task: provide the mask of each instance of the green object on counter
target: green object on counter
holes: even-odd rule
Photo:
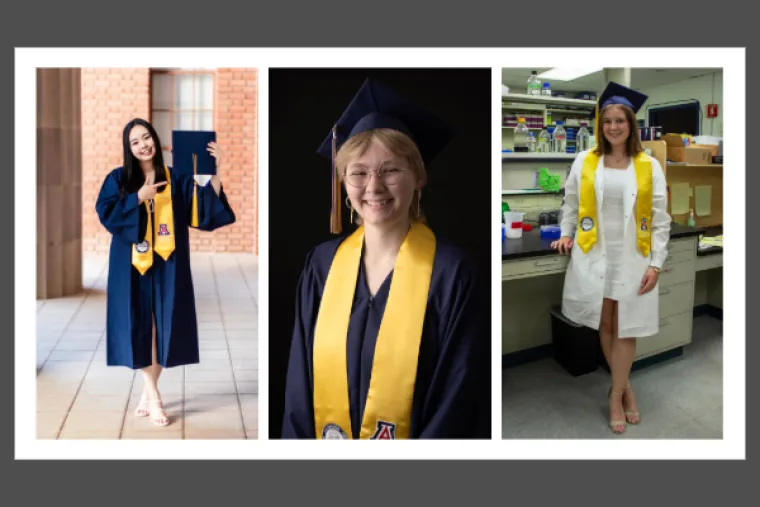
[[[561,189],[561,178],[559,175],[555,175],[551,174],[547,168],[543,167],[539,169],[538,181],[538,185],[545,191],[550,192],[559,192]]]
[[[693,209],[690,209],[689,217],[687,223],[688,226],[693,228],[696,227],[696,221],[695,223],[694,213]]]
[[[510,210],[509,206],[507,202],[502,202],[502,216],[504,212],[509,212]]]

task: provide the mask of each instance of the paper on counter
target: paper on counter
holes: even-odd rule
[[[689,213],[689,195],[690,187],[688,183],[673,183],[671,186],[671,215],[680,215]]]
[[[712,188],[711,185],[695,186],[695,212],[697,216],[709,216],[711,213],[711,192]]]

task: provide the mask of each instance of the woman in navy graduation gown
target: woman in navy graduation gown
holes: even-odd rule
[[[123,366],[143,372],[144,389],[135,415],[142,417],[150,415],[152,422],[159,426],[168,426],[169,420],[163,409],[157,385],[162,369],[199,362],[198,335],[194,293],[190,264],[188,227],[197,219],[197,229],[210,231],[235,222],[235,216],[222,189],[218,174],[205,185],[196,184],[194,177],[182,175],[165,166],[157,133],[147,121],[135,118],[125,126],[123,133],[124,164],[106,176],[95,207],[101,223],[113,235],[110,247],[107,298],[107,365]],[[220,150],[214,142],[206,147],[219,164]]]
[[[426,165],[449,142],[452,130],[391,90],[368,79],[318,152],[334,159],[334,194],[340,197],[340,183],[345,187],[351,222],[361,224],[355,233],[322,243],[309,253],[298,285],[295,322],[287,377],[283,437],[315,439],[490,438],[490,378],[488,306],[475,264],[460,249],[437,239],[425,225],[421,207],[422,189],[426,181]],[[387,332],[380,340],[381,328],[399,325],[410,318],[419,322],[416,332]],[[355,265],[345,268],[349,255],[339,253],[356,239]],[[428,262],[421,261],[426,245],[435,243]],[[414,234],[423,239],[416,253],[409,242]],[[412,248],[414,262],[404,264],[403,256]],[[342,327],[334,323],[340,314],[347,321]],[[340,223],[339,213],[333,213],[333,227]],[[334,212],[340,205],[339,197],[333,199]]]

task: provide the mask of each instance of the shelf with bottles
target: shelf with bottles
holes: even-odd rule
[[[579,107],[592,110],[596,108],[597,102],[593,100],[585,100],[558,96],[542,95],[514,94],[511,93],[502,97],[502,108],[512,109],[516,107],[529,107],[529,105],[543,105],[545,110],[547,106],[570,106]]]
[[[502,161],[519,160],[573,160],[577,157],[575,153],[559,153],[551,152],[547,153],[533,152],[502,152]]]
[[[505,196],[532,195],[562,195],[563,189],[557,192],[553,192],[547,191],[539,188],[537,189],[520,189],[502,190],[501,195]]]

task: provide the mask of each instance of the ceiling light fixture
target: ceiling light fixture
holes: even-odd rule
[[[571,81],[580,77],[595,73],[603,70],[603,68],[554,68],[538,75],[539,78],[560,81]]]

